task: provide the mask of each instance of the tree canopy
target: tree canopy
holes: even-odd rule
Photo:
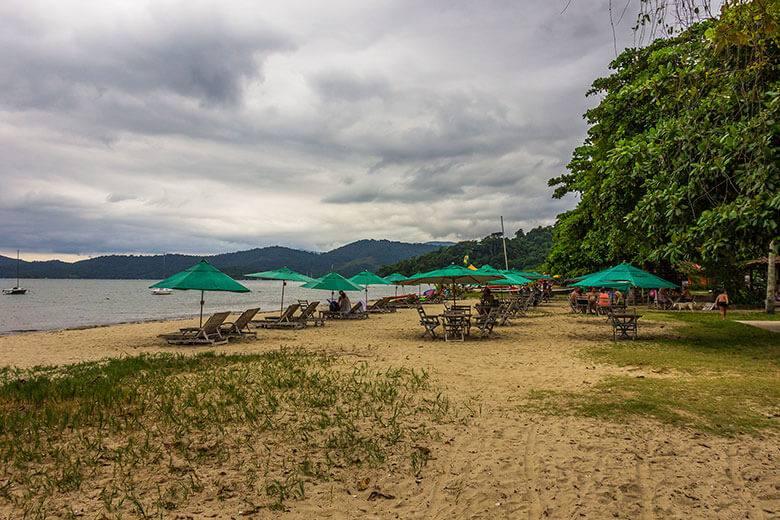
[[[497,268],[504,268],[504,257],[501,233],[493,233],[478,241],[465,241],[391,265],[383,266],[378,273],[383,276],[396,272],[409,276],[418,272],[425,272],[452,264],[464,265],[464,260],[478,267],[487,264]],[[510,268],[525,270],[540,268],[551,249],[553,237],[553,227],[536,227],[526,234],[522,229],[518,230],[513,238],[506,238],[507,257]]]
[[[626,50],[611,63],[612,75],[595,80],[588,94],[604,96],[598,106],[585,113],[590,127],[585,143],[574,151],[567,173],[549,181],[557,197],[577,192],[581,199],[576,208],[558,216],[554,246],[547,264],[559,274],[581,274],[626,260],[640,265],[698,263],[713,272],[731,270],[740,261],[765,255],[772,240],[780,234],[780,138],[780,21],[777,1],[736,2],[722,10],[719,18],[695,25],[674,38],[656,41],[644,48]]]

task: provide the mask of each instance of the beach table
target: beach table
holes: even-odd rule
[[[461,310],[452,310],[439,314],[444,332],[444,337],[445,341],[464,341],[466,336],[470,335],[471,317],[470,312],[468,313]],[[460,339],[451,339],[460,337]]]
[[[614,313],[611,315],[611,319],[613,330],[613,341],[617,341],[618,338],[637,339],[638,320],[643,315],[639,315],[634,312],[632,313],[622,312],[624,313]]]

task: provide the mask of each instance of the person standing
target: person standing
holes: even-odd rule
[[[716,298],[715,302],[721,313],[722,319],[725,320],[726,313],[729,303],[728,295],[726,290],[724,289]]]

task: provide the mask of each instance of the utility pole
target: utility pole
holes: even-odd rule
[[[506,247],[506,240],[504,230],[503,216],[500,217],[501,221],[501,229],[502,235],[503,249],[505,261],[505,269],[508,270],[508,261]]]

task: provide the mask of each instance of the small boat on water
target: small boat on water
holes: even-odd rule
[[[2,289],[3,294],[10,295],[23,295],[27,293],[27,289],[20,286],[19,279],[19,264],[20,260],[19,255],[19,250],[17,250],[17,258],[16,275],[17,281],[15,287],[8,289]]]
[[[154,288],[150,291],[152,295],[169,295],[173,293],[172,289],[168,288]],[[165,265],[167,253],[163,257],[163,277],[165,278],[166,269]]]

